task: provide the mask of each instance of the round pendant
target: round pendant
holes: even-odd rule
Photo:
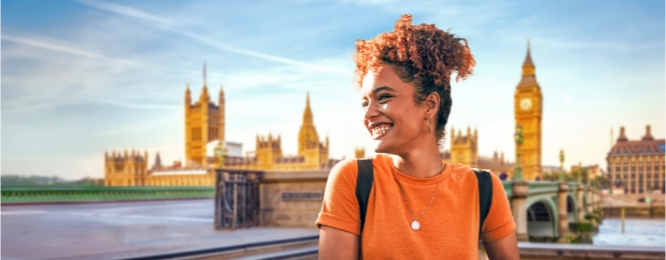
[[[411,224],[411,228],[415,231],[419,230],[420,228],[420,223],[418,221],[414,220]]]

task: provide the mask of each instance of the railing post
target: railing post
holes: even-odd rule
[[[238,174],[235,173],[231,175],[234,177],[232,178],[233,192],[232,197],[233,201],[232,222],[231,228],[234,229],[237,227],[238,213]]]
[[[218,169],[216,188],[215,223],[215,228],[235,229],[255,225],[258,223],[259,190],[258,183],[263,172],[257,172],[244,170],[224,169]]]
[[[569,226],[568,222],[567,207],[567,201],[568,183],[564,182],[559,182],[558,193],[558,236],[562,239],[568,231]]]
[[[584,185],[579,183],[578,182],[577,187],[577,213],[578,213],[576,217],[578,223],[581,223],[584,218],[585,214],[583,205],[584,201],[583,199]]]
[[[516,234],[518,241],[528,241],[529,239],[527,232],[527,198],[529,191],[528,183],[524,181],[512,181],[512,212],[516,226]]]

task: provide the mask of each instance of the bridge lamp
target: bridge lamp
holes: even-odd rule
[[[563,149],[560,152],[559,156],[560,164],[561,167],[560,168],[559,180],[560,182],[564,182],[565,180],[565,173],[563,165],[563,163],[565,159],[565,155]]]
[[[516,145],[516,162],[514,172],[513,180],[515,180],[519,181],[523,179],[522,172],[522,167],[520,163],[520,148],[524,140],[522,132],[522,126],[519,124],[516,125],[516,130],[514,136],[515,141]]]
[[[218,160],[218,168],[224,168],[225,164],[225,160],[228,154],[228,151],[226,147],[222,141],[219,141],[217,145],[214,150],[214,154],[215,156]]]

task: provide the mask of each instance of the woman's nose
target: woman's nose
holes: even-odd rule
[[[371,121],[372,121],[372,118],[376,117],[379,113],[377,108],[376,105],[371,102],[368,105],[365,109],[364,114],[364,120]]]

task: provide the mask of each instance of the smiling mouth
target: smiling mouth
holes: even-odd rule
[[[371,132],[373,136],[377,136],[382,135],[388,132],[392,129],[393,125],[389,124],[383,124],[381,125],[380,125],[371,129]]]

